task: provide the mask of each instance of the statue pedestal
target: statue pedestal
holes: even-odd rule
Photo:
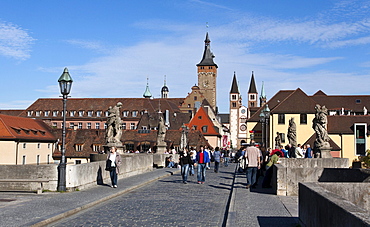
[[[165,145],[159,145],[158,144],[156,153],[160,154],[164,154],[167,150],[167,146]]]
[[[330,155],[331,148],[322,148],[320,149],[321,157],[322,158],[333,158],[331,154]]]

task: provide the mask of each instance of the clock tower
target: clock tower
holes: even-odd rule
[[[215,57],[211,51],[210,46],[210,41],[208,33],[207,31],[206,36],[205,43],[205,47],[202,59],[199,64],[195,65],[197,66],[198,78],[198,87],[200,88],[200,92],[202,93],[209,103],[213,109],[213,110],[217,112],[216,99],[216,88],[217,70],[218,66],[214,63],[213,58]]]

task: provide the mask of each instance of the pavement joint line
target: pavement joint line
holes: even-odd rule
[[[176,171],[165,172],[163,175],[155,177],[149,180],[134,186],[128,188],[108,196],[100,199],[81,206],[73,209],[54,216],[46,219],[44,220],[31,225],[31,227],[41,227],[52,223],[58,221],[63,218],[65,218],[92,207],[100,203],[104,202],[131,191],[144,186],[158,180],[172,175],[176,173],[180,172],[180,170],[174,170]]]
[[[235,200],[235,191],[234,187],[236,179],[236,172],[238,165],[236,165],[234,173],[233,182],[232,180],[231,194],[230,198],[229,198],[227,206],[228,206],[228,209],[226,209],[227,213],[227,217],[225,213],[226,222],[223,226],[229,227],[234,226],[235,226],[235,220],[236,216],[234,208]]]

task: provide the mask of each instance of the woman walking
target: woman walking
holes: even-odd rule
[[[112,183],[111,187],[113,188],[117,188],[117,174],[119,174],[119,168],[122,162],[122,161],[121,157],[117,151],[117,148],[113,146],[113,147],[110,148],[110,152],[107,157],[107,161],[109,162],[110,160],[110,170],[109,168],[110,173],[111,183]]]
[[[191,165],[193,164],[190,153],[189,153],[187,148],[186,147],[184,151],[180,153],[180,161],[181,169],[182,179],[184,184],[187,184],[187,180],[189,171],[190,164]]]

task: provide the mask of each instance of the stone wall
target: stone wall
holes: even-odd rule
[[[304,225],[309,227],[312,226],[318,227],[323,226],[349,226],[353,227],[358,226],[370,226],[369,197],[370,183],[299,183],[299,219]]]
[[[82,189],[98,184],[110,184],[109,172],[105,170],[105,161],[94,162],[76,165],[67,165],[66,170],[66,184],[67,190]],[[48,165],[0,165],[0,179],[36,179],[40,178],[49,180],[49,183],[44,183],[43,186],[44,190],[56,191],[57,187],[58,177],[57,164],[52,164]],[[119,179],[152,170],[153,168],[153,154],[126,154],[122,155],[122,164],[120,170]],[[0,190],[4,191],[9,190],[9,191],[24,190],[34,191],[41,185],[37,183],[0,183]]]
[[[290,196],[298,196],[298,182],[317,182],[320,178],[325,168],[349,168],[349,163],[348,159],[330,158],[327,159],[323,158],[315,158],[309,159],[305,158],[301,159],[295,158],[280,158],[280,164],[274,164],[273,169],[272,186],[275,191],[277,195]]]

